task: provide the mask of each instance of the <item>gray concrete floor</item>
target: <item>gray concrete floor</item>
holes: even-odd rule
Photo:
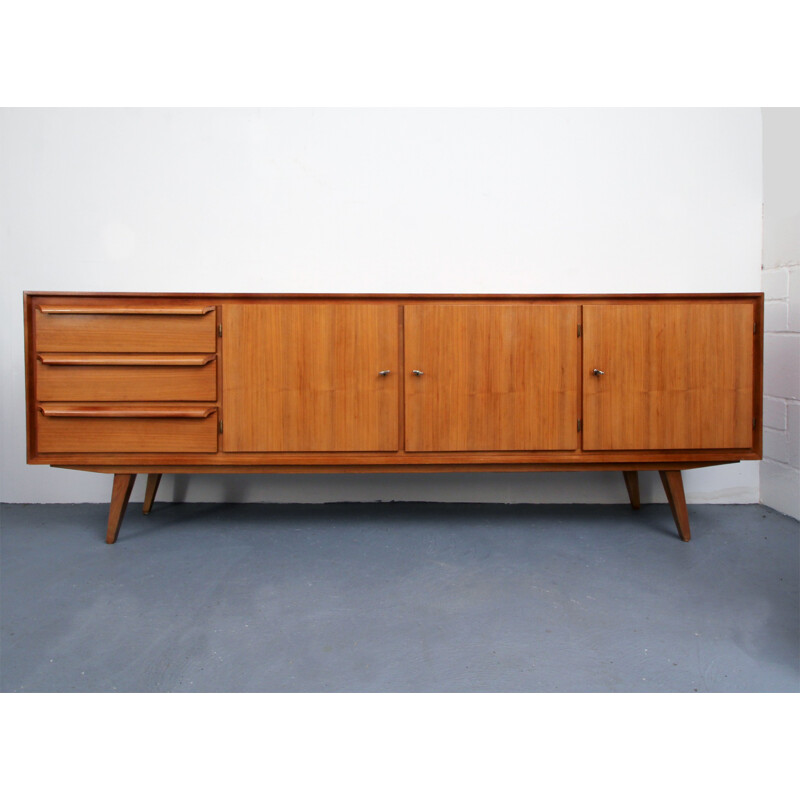
[[[0,689],[5,692],[319,692],[323,691],[384,692],[795,692],[800,690],[800,527],[796,521],[761,506],[690,506],[693,542],[679,542],[667,505],[653,505],[635,512],[624,506],[572,506],[441,504],[222,505],[157,503],[150,518],[131,505],[116,546],[105,546],[106,505],[4,505],[0,510]]]

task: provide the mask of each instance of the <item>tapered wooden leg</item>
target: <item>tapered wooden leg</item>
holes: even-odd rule
[[[111,545],[116,542],[121,522],[125,512],[135,480],[137,474],[115,474],[113,483],[106,542]]]
[[[681,473],[679,470],[661,470],[660,475],[681,540],[688,542],[691,539],[688,514]]]
[[[143,514],[148,515],[151,511],[156,494],[162,475],[160,474],[152,473],[148,475],[144,501],[143,506]]]
[[[631,505],[633,509],[640,509],[640,498],[638,472],[634,471],[623,471],[623,475],[630,501]]]

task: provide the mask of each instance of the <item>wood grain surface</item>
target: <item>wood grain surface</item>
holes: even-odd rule
[[[175,354],[153,353],[146,354],[102,353],[38,353],[37,360],[43,364],[55,366],[203,366],[216,359],[216,354]]]
[[[636,471],[623,471],[623,476],[631,506],[634,510],[638,510],[641,504],[640,499],[640,494],[638,472]]]
[[[585,305],[583,311],[584,356],[583,360],[584,450],[684,450],[713,448],[749,448],[753,446],[754,386],[754,309],[751,303],[666,303],[658,304],[623,304]]]
[[[677,470],[671,469],[660,471],[660,475],[670,508],[681,540],[687,542],[691,540],[690,525],[681,472]]]
[[[56,362],[37,360],[36,373],[38,400],[44,401],[215,401],[217,395],[216,364],[214,360],[209,360],[201,366],[171,365],[169,361],[157,366],[139,366],[134,363],[118,365],[101,363],[93,365],[86,355],[87,364],[65,364]]]
[[[136,478],[136,474],[115,474],[113,483],[106,537],[106,543],[112,544],[116,542],[120,528]]]
[[[330,382],[313,390],[309,417],[314,421],[308,430],[301,430],[291,416],[275,409],[283,401],[282,391],[274,392],[269,404],[273,427],[283,426],[287,419],[289,436],[284,441],[280,431],[275,446],[299,449],[269,450],[260,448],[257,432],[266,406],[263,398],[236,399],[236,391],[246,394],[249,379],[247,363],[238,365],[240,385],[237,390],[229,381],[231,392],[228,398],[234,401],[220,408],[226,433],[218,432],[219,448],[184,451],[147,449],[146,452],[100,451],[91,459],[99,465],[109,466],[125,460],[125,452],[139,466],[182,465],[187,469],[205,464],[212,468],[257,469],[261,464],[279,470],[296,466],[301,471],[340,466],[344,469],[398,469],[407,464],[424,470],[452,470],[459,463],[470,469],[524,468],[525,465],[540,469],[549,462],[554,468],[572,469],[581,464],[594,465],[607,461],[609,468],[674,460],[675,463],[729,462],[760,457],[761,397],[757,397],[761,380],[763,296],[759,294],[720,294],[720,295],[249,295],[216,294],[25,293],[26,393],[28,407],[28,463],[76,466],[86,462],[85,450],[39,451],[37,427],[43,418],[37,409],[40,404],[137,402],[156,406],[170,402],[201,401],[201,394],[213,402],[202,379],[203,389],[197,389],[189,378],[181,390],[186,393],[176,397],[170,368],[187,365],[188,359],[209,364],[215,359],[217,397],[221,399],[226,355],[231,361],[233,377],[236,378],[238,350],[250,348],[249,358],[257,374],[267,362],[259,356],[265,341],[263,326],[259,324],[243,326],[239,337],[234,323],[220,340],[215,326],[234,305],[249,310],[257,318],[264,308],[278,306],[294,310],[281,312],[295,317],[301,308],[314,319],[320,306],[326,306],[327,322],[311,323],[316,333],[303,332],[284,352],[283,345],[272,343],[273,363],[291,353],[296,365],[299,357],[313,349],[312,340],[321,341],[329,353],[331,331],[339,322],[331,322],[331,315],[360,313],[352,310],[366,306],[387,311],[385,326],[393,339],[386,356],[382,352],[380,369],[393,370],[378,386],[389,395],[389,403],[382,401],[382,413],[373,417],[371,425],[380,432],[371,437],[364,433],[370,426],[355,426],[352,416],[348,436],[342,434],[342,408],[348,407],[347,393]],[[628,309],[628,314],[642,315],[648,308],[651,320],[665,313],[674,315],[676,308],[696,309],[693,314],[723,316],[726,308],[746,322],[738,328],[740,339],[730,339],[730,331],[713,333],[714,323],[707,323],[711,345],[704,345],[706,354],[719,346],[730,351],[726,357],[739,352],[737,363],[744,364],[750,351],[749,373],[753,377],[752,410],[746,408],[747,401],[737,404],[735,414],[725,410],[725,393],[731,394],[722,382],[723,415],[736,416],[735,435],[718,436],[713,446],[695,447],[698,440],[705,446],[705,434],[697,438],[690,426],[678,449],[658,445],[675,444],[676,433],[689,417],[679,402],[676,406],[672,397],[659,399],[660,394],[668,394],[672,389],[662,389],[653,385],[640,392],[632,411],[624,407],[615,424],[624,431],[629,419],[650,405],[650,398],[660,410],[655,412],[657,427],[674,437],[672,441],[648,437],[643,426],[637,434],[627,433],[628,439],[615,443],[613,449],[586,450],[598,442],[591,442],[592,427],[587,417],[594,402],[596,411],[608,398],[591,397],[599,388],[586,358],[576,367],[578,396],[572,416],[583,417],[583,432],[575,437],[565,428],[565,450],[547,450],[544,441],[536,449],[506,449],[510,443],[496,433],[509,425],[505,413],[498,427],[477,419],[477,429],[496,439],[482,442],[465,438],[462,423],[449,411],[461,407],[449,405],[446,392],[439,399],[438,418],[443,427],[462,425],[463,444],[430,442],[426,446],[454,446],[453,450],[403,450],[410,414],[407,417],[404,407],[408,394],[432,376],[430,370],[418,381],[410,373],[410,357],[421,357],[421,352],[404,354],[404,303],[407,303],[410,317],[414,306],[434,307],[443,305],[460,307],[466,313],[475,306],[494,309],[498,315],[502,309],[545,307],[554,310],[574,308],[579,301],[586,318],[577,317],[584,327],[584,336],[573,343],[580,353],[585,345],[587,360],[595,355],[589,350],[598,343],[591,336],[592,316]],[[42,317],[80,320],[82,326],[93,326],[96,319],[102,328],[110,318],[149,322],[157,327],[166,322],[205,322],[203,351],[181,350],[182,334],[172,336],[161,327],[151,350],[111,350],[102,336],[86,334],[98,350],[43,350],[37,330]],[[466,390],[466,409],[471,403],[491,411],[511,399],[492,398],[493,354],[486,348],[483,357],[474,351],[485,337],[465,340],[460,360],[484,363],[484,380],[490,391],[475,394],[468,384]],[[660,337],[652,350],[658,364],[693,364],[698,357],[691,352],[696,342],[704,342],[691,325],[677,337]],[[143,369],[138,375],[146,380],[129,382],[126,371],[118,373],[119,381],[97,376],[54,380],[45,376],[43,365],[58,371],[91,367]],[[700,404],[694,425],[710,418],[712,426],[718,408],[713,395]],[[312,379],[305,363],[295,367],[296,389],[305,381],[319,381],[319,373]],[[350,331],[350,339],[360,338],[361,319],[342,328]],[[236,447],[237,426],[241,435],[250,438],[241,450],[230,449]],[[752,320],[758,330],[748,339],[742,332]],[[286,334],[296,324],[281,317],[285,324],[276,324]],[[176,310],[175,314],[147,314],[147,309]],[[744,428],[756,418],[756,433],[748,435]],[[707,355],[700,358],[700,365],[691,368],[697,373],[710,358]],[[42,305],[60,313],[43,314],[38,310]],[[435,437],[431,420],[420,420],[430,427],[427,435]],[[678,409],[677,426],[671,417],[673,405]],[[377,417],[395,419],[394,423],[377,423]],[[149,379],[144,370],[160,365]],[[683,392],[697,400],[698,390]],[[244,403],[243,415],[237,413],[237,403]],[[731,376],[728,367],[722,369],[722,377]],[[225,453],[221,443],[227,441],[231,447]],[[580,397],[587,401],[586,411],[581,408]],[[336,402],[322,402],[323,397],[335,398]],[[249,330],[258,338],[248,341]],[[620,341],[631,344],[630,334]],[[744,393],[737,387],[732,394]],[[228,322],[236,323],[233,313]]]
[[[398,331],[399,307],[366,303],[332,304],[267,303],[255,305],[223,305],[223,360],[224,448],[226,452],[393,451],[398,450],[399,368]]]
[[[162,476],[162,473],[150,473],[147,477],[147,481],[142,511],[146,515],[150,514]]]
[[[217,414],[213,411],[209,415],[197,418],[159,417],[80,416],[46,416],[40,413],[37,428],[37,448],[40,453],[113,453],[117,454],[154,453],[215,453],[217,448]],[[117,460],[124,460],[124,455],[117,455]]]
[[[469,472],[473,471],[622,470],[632,507],[640,505],[637,470],[659,470],[681,539],[690,540],[689,523],[680,470],[760,457],[764,295],[242,295],[25,293],[26,400],[28,412],[28,462],[115,473],[106,541],[115,542],[137,471],[149,473],[143,511],[151,510],[161,473]]]
[[[160,418],[183,419],[204,419],[217,411],[215,406],[146,404],[139,405],[127,404],[64,404],[44,403],[39,406],[39,410],[42,416],[49,417],[96,418]]]
[[[162,458],[157,469],[164,474],[325,474],[346,473],[353,474],[454,473],[493,472],[510,473],[551,472],[617,471],[622,469],[648,471],[697,469],[731,463],[730,461],[711,461],[683,462],[672,459],[666,462],[636,463],[618,463],[585,461],[567,463],[551,462],[510,464],[506,463],[480,464],[466,464],[461,462],[442,464],[422,464],[410,462],[391,464],[355,464],[321,463],[317,465],[275,464],[234,465],[229,463],[211,464],[207,463],[191,464],[175,459],[176,464]],[[120,472],[150,473],[154,467],[139,463],[129,456],[129,461],[118,456],[113,464],[104,464],[97,455],[81,457],[83,463],[59,464],[58,468],[88,471],[106,474]]]
[[[105,315],[142,315],[157,316],[161,315],[172,316],[178,315],[199,316],[205,315],[214,310],[214,305],[185,306],[164,305],[154,302],[147,304],[109,305],[89,305],[79,302],[74,304],[41,304],[37,306],[37,310],[46,315],[100,314]]]
[[[174,315],[145,313],[139,308],[124,314],[89,313],[85,310],[76,313],[44,313],[38,308],[35,314],[35,346],[38,352],[91,352],[108,353],[117,352],[138,353],[159,352],[182,353],[214,353],[216,346],[216,316],[211,305],[210,310],[203,314],[186,314],[182,308],[176,308]]]
[[[570,450],[577,448],[579,340],[577,336],[578,306],[572,305],[504,304],[430,304],[409,304],[405,308],[405,446],[407,451]],[[412,370],[424,373],[417,377]]]

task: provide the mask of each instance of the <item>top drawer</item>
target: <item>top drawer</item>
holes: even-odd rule
[[[198,352],[208,353],[216,351],[216,311],[214,305],[173,305],[155,302],[150,305],[106,307],[77,303],[42,303],[35,306],[35,349],[40,352],[100,352],[109,353],[124,352],[137,353],[158,352],[185,353]]]

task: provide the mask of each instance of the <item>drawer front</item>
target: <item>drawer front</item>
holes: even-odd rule
[[[215,401],[217,393],[216,357],[212,355],[93,357],[89,355],[64,356],[57,354],[39,354],[36,363],[36,393],[39,401]]]
[[[57,453],[215,453],[217,449],[217,409],[167,409],[152,406],[151,412],[162,416],[110,416],[108,414],[123,413],[125,409],[95,407],[88,409],[45,406],[39,406],[37,423],[37,449],[40,454]],[[177,414],[191,413],[195,416],[163,416],[168,413]]]
[[[174,307],[105,308],[86,306],[60,306],[41,304],[35,310],[35,347],[38,352],[167,353],[213,353],[216,349],[216,315],[214,306]]]

